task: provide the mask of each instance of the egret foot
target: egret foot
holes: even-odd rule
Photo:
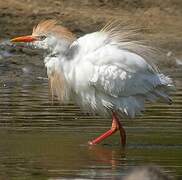
[[[117,131],[119,130],[120,132],[121,143],[124,148],[126,144],[126,134],[124,129],[122,125],[119,120],[119,118],[115,112],[113,112],[112,115],[112,124],[111,129],[107,131],[95,139],[91,141],[88,142],[89,145],[95,145],[99,143],[116,132]]]

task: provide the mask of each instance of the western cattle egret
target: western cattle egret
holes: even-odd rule
[[[126,133],[120,121],[121,117],[126,117],[133,118],[144,110],[144,104],[147,100],[152,102],[160,98],[165,102],[170,103],[171,101],[168,95],[169,90],[173,87],[172,81],[170,78],[159,72],[151,62],[155,56],[155,51],[151,48],[133,39],[135,32],[134,30],[125,29],[113,22],[105,26],[102,30],[87,34],[77,39],[73,33],[53,20],[45,20],[34,27],[32,35],[19,37],[10,40],[13,42],[26,42],[30,45],[45,50],[46,54],[44,61],[47,71],[49,82],[49,86],[53,96],[57,96],[60,102],[68,102],[69,100],[73,100],[81,107],[85,110],[107,116],[112,116],[112,128],[94,140],[89,141],[89,145],[95,145],[114,133],[119,130],[121,139],[121,143],[124,147],[126,143]]]

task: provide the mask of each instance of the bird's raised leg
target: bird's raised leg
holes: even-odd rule
[[[95,145],[99,143],[116,132],[118,130],[120,131],[121,143],[123,147],[125,146],[126,142],[126,134],[124,129],[121,124],[117,115],[114,111],[112,114],[112,124],[111,129],[101,135],[95,139],[93,140],[88,142],[90,146],[91,145]]]

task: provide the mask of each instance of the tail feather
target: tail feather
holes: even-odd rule
[[[154,89],[144,95],[137,95],[126,97],[121,97],[114,101],[113,102],[117,108],[120,112],[128,117],[132,118],[141,113],[144,109],[144,105],[145,101],[155,102],[156,101],[159,99],[160,99],[166,103],[171,104],[172,102],[171,98],[169,96],[169,92],[172,90],[174,90],[174,86],[171,79],[168,77],[162,74],[159,74],[159,81],[157,82],[158,86],[157,84]]]

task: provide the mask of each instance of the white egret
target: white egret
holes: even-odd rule
[[[49,86],[53,96],[57,96],[60,102],[67,102],[70,100],[74,100],[83,110],[97,113],[103,116],[112,116],[112,122],[111,129],[94,140],[89,141],[89,145],[95,145],[114,133],[119,129],[122,145],[125,146],[126,142],[126,134],[124,129],[121,124],[121,118],[126,117],[133,118],[144,110],[144,105],[146,101],[155,102],[158,98],[168,103],[172,103],[168,95],[169,90],[173,87],[172,80],[163,74],[151,63],[153,58],[155,57],[155,52],[151,48],[140,43],[140,41],[136,41],[132,39],[135,34],[135,31],[123,28],[115,23],[111,23],[105,26],[102,30],[87,34],[77,39],[73,33],[53,20],[47,20],[39,23],[37,26],[33,28],[33,33],[28,36],[24,36],[11,39],[11,42],[26,42],[37,48],[44,49],[47,54],[44,60],[47,71],[49,82]]]

